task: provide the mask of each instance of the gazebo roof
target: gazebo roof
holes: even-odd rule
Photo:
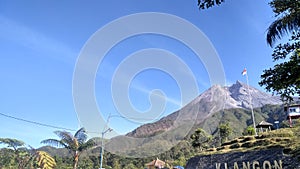
[[[256,128],[270,128],[268,127],[272,126],[274,125],[265,121],[261,121],[260,123],[256,125]]]
[[[157,157],[157,159],[150,162],[145,165],[148,166],[161,167],[163,167],[165,164],[165,162],[161,160],[160,161]]]

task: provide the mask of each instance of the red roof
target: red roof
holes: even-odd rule
[[[165,166],[165,162],[161,160],[160,161],[157,157],[157,159],[152,161],[151,162],[146,164],[146,166],[152,166],[162,168]]]

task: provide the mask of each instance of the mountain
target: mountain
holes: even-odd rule
[[[219,85],[215,85],[210,88],[197,97],[181,109],[163,118],[156,122],[143,125],[123,136],[119,136],[106,141],[105,150],[117,155],[136,158],[155,157],[164,152],[173,152],[173,150],[177,150],[182,153],[183,149],[187,149],[187,152],[191,152],[189,141],[189,134],[193,133],[197,127],[201,127],[207,132],[213,135],[214,141],[214,145],[218,146],[219,142],[218,127],[220,123],[228,122],[233,129],[233,133],[229,139],[241,136],[246,127],[252,124],[252,119],[250,105],[253,105],[255,117],[257,123],[263,120],[273,123],[275,121],[280,121],[280,123],[286,119],[285,113],[283,109],[282,104],[279,97],[269,95],[243,83],[237,81],[234,85],[224,87]],[[51,154],[59,154],[64,157],[68,152],[64,150],[60,153],[58,149],[49,150],[49,147],[44,147],[42,148]],[[97,147],[83,154],[83,156],[94,154],[99,155],[100,146],[97,146]],[[250,91],[252,104],[250,104],[248,91]],[[187,144],[182,148],[182,142]],[[100,139],[96,142],[100,145]]]
[[[267,105],[277,105],[282,104],[279,97],[273,96],[238,81],[236,83],[230,86],[225,86],[215,85],[210,88],[197,97],[181,109],[153,123],[145,124],[128,133],[124,136],[119,136],[111,139],[106,146],[106,149],[111,152],[128,156],[138,157],[154,155],[165,151],[171,148],[184,138],[197,127],[203,127],[213,134],[214,134],[219,123],[228,117],[239,125],[234,125],[240,134],[247,124],[251,124],[251,111],[249,114],[250,107],[257,108]],[[264,120],[265,118],[269,118],[269,113],[261,115],[262,108],[255,111],[257,115],[257,120]],[[249,90],[250,96],[248,93]]]
[[[222,110],[238,108],[245,109],[250,109],[252,104],[253,108],[257,108],[266,105],[277,105],[282,104],[280,97],[270,95],[255,88],[247,85],[239,81],[229,87],[223,87],[219,85],[215,85],[210,88],[204,92],[188,104],[181,109],[167,116],[156,122],[143,125],[134,130],[125,136],[132,137],[139,137],[152,136],[159,133],[169,130],[180,113],[181,118],[189,119],[189,117],[194,117],[196,113],[198,115],[194,124],[198,124],[203,121],[214,113]],[[247,94],[249,90],[251,97]]]

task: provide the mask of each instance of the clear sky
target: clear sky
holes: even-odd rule
[[[78,121],[75,108],[73,103],[72,86],[73,75],[80,52],[87,41],[97,30],[117,19],[127,15],[144,12],[157,12],[175,15],[193,24],[206,35],[216,49],[225,71],[227,86],[238,80],[245,82],[245,78],[241,75],[242,70],[247,67],[250,85],[263,90],[258,84],[263,70],[273,65],[271,57],[272,50],[267,44],[265,39],[267,27],[274,19],[271,9],[266,1],[256,0],[228,0],[222,6],[202,11],[198,10],[197,1],[175,0],[159,0],[143,1],[139,0],[81,1],[52,1],[48,0],[42,1],[35,0],[23,1],[17,1],[1,0],[0,5],[0,75],[1,79],[0,88],[0,113],[37,122],[77,130],[82,124]],[[211,85],[207,71],[203,64],[191,50],[176,39],[154,34],[148,34],[130,37],[116,45],[107,53],[98,68],[95,80],[95,97],[102,116],[105,120],[110,112],[114,117],[110,119],[110,127],[118,133],[123,134],[132,130],[145,122],[155,121],[155,119],[146,119],[132,121],[118,117],[119,113],[114,106],[112,95],[112,78],[116,69],[125,58],[137,51],[150,48],[162,49],[168,51],[182,59],[194,74],[199,89],[197,95],[210,87]],[[139,111],[144,112],[148,110],[150,105],[148,98],[149,92],[155,89],[160,89],[166,96],[166,102],[164,112],[154,117],[159,118],[173,112],[181,107],[179,88],[174,78],[166,73],[158,70],[146,70],[137,74],[130,83],[129,96],[131,104]],[[32,124],[5,117],[0,115],[0,137],[6,137],[19,139],[36,147],[40,146],[39,142],[44,139],[55,137],[53,133],[56,129]],[[102,42],[105,44],[107,39]]]

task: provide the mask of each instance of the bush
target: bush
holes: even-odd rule
[[[242,146],[238,143],[237,143],[230,145],[230,147],[228,148],[233,149],[240,148]]]
[[[240,141],[241,143],[253,140],[256,138],[253,136],[244,136],[242,140]]]
[[[223,143],[222,146],[229,145],[236,143],[240,142],[239,141],[238,139],[236,139],[226,142]]]
[[[250,141],[244,143],[240,146],[246,148],[250,148],[254,146],[254,142]]]

